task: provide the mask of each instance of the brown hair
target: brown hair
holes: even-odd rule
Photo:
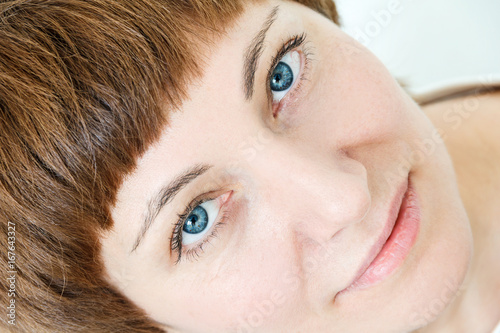
[[[122,178],[134,168],[136,160],[156,140],[168,120],[163,107],[177,108],[186,96],[189,79],[201,74],[193,48],[213,39],[243,11],[244,0],[213,0],[15,0],[1,2],[0,7],[0,181],[1,268],[0,299],[5,308],[15,301],[15,327],[7,322],[14,317],[2,315],[2,330],[37,332],[163,332],[136,307],[103,280],[98,231],[112,227],[110,210]],[[338,17],[332,0],[297,0],[336,21]]]

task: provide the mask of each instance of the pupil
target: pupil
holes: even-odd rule
[[[183,231],[192,234],[196,234],[201,232],[207,227],[208,223],[208,215],[206,210],[202,206],[197,206],[190,214],[187,218],[185,222],[183,227]]]

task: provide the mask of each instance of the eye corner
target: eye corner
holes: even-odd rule
[[[228,191],[227,191],[218,197],[216,199],[220,205],[221,206],[223,205],[232,197],[234,190],[230,190]]]

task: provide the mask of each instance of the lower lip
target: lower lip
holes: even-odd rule
[[[390,276],[402,264],[415,243],[418,234],[420,222],[420,210],[417,195],[410,184],[402,202],[397,219],[391,234],[379,253],[363,273],[347,288],[343,291],[351,291],[364,289],[374,285]]]

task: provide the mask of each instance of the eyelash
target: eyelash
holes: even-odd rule
[[[183,213],[179,214],[177,222],[175,224],[171,239],[170,238],[171,250],[173,252],[177,252],[177,257],[175,264],[179,263],[183,256],[182,235],[182,229],[186,219],[189,215],[197,206],[202,204],[205,202],[216,199],[216,198],[207,198],[194,200],[184,209]],[[227,219],[227,210],[221,207],[220,216],[214,223],[211,230],[208,235],[191,249],[185,251],[184,255],[186,259],[191,260],[197,259],[203,251],[203,247],[212,239],[217,237],[218,233],[218,229],[224,225]]]
[[[274,110],[273,99],[270,84],[272,77],[273,72],[276,67],[284,56],[289,52],[307,43],[307,35],[308,34],[304,33],[296,35],[292,36],[288,41],[284,43],[276,54],[272,59],[270,67],[268,71],[266,83],[268,99],[270,104],[272,105],[273,113],[273,117],[276,117],[277,112],[279,110],[283,100],[290,98],[291,97],[287,96],[276,105],[277,110]],[[300,90],[302,81],[307,80],[308,69],[312,54],[309,48],[303,47],[302,53],[304,56],[304,63],[301,69],[300,77],[291,91],[286,95],[292,95]]]
[[[183,252],[186,259],[191,260],[197,259],[204,251],[203,247],[212,239],[217,237],[219,228],[223,226],[226,222],[228,215],[227,209],[221,208],[220,218],[214,222],[212,229],[208,235],[191,249],[183,251],[182,238],[182,230],[186,219],[189,215],[197,206],[216,198],[205,198],[192,201],[184,210],[183,213],[179,214],[170,241],[172,254],[177,252],[177,258],[175,264],[179,263],[183,257]],[[305,44],[307,37],[305,33],[291,37],[288,41],[284,43],[276,54],[272,59],[268,73],[266,82],[268,98],[272,106],[273,100],[270,85],[273,71],[284,56],[289,52]],[[293,95],[293,92],[299,91],[301,86],[301,81],[306,80],[306,75],[311,54],[307,48],[302,50],[305,59],[304,64],[301,69],[301,73],[299,79],[295,84],[296,86],[288,93]],[[278,104],[278,109],[281,102],[281,100]]]

